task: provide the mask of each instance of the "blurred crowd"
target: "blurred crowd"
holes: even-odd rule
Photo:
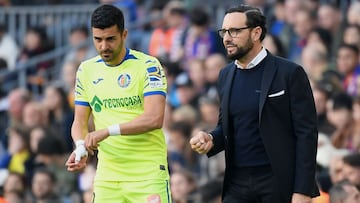
[[[216,23],[210,8],[196,1],[166,0],[152,1],[148,10],[142,9],[146,1],[126,0],[105,0],[99,2],[95,1],[90,3],[109,3],[127,8],[130,12],[128,23],[147,18],[151,19],[146,25],[130,30],[127,41],[128,47],[148,53],[159,58],[167,74],[168,88],[166,112],[163,126],[168,146],[168,156],[172,197],[174,203],[213,203],[220,202],[224,167],[224,153],[210,159],[192,152],[188,143],[191,136],[199,130],[209,131],[216,126],[219,113],[219,100],[216,87],[217,75],[228,62],[222,42],[216,31],[222,27]],[[239,2],[259,7],[267,17],[269,33],[263,41],[264,47],[273,54],[290,59],[302,65],[306,71],[311,82],[319,121],[319,136],[317,160],[318,167],[317,178],[322,195],[312,203],[329,202],[329,198],[339,197],[339,185],[345,180],[360,189],[360,9],[360,1],[312,0],[245,0]],[[68,173],[64,165],[66,158],[73,148],[70,130],[73,119],[73,105],[75,77],[76,70],[81,62],[97,54],[91,43],[86,43],[91,37],[89,25],[79,25],[71,29],[68,42],[73,48],[61,59],[63,63],[59,76],[49,78],[43,76],[52,68],[53,61],[44,61],[27,70],[27,83],[25,87],[7,88],[7,81],[14,79],[12,75],[0,79],[1,84],[0,105],[0,202],[18,203],[42,202],[87,203],[91,202],[92,179],[96,168],[96,157],[92,157],[84,171],[77,173]],[[30,27],[25,35],[23,43],[16,42],[13,37],[7,33],[6,26],[0,26],[0,69],[11,70],[35,56],[53,49],[53,43],[41,27]],[[0,5],[11,6],[11,1],[1,0]],[[88,124],[93,130],[93,123]]]

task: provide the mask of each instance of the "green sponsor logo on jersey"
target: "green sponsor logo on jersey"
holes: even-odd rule
[[[118,98],[112,98],[100,100],[97,96],[94,96],[90,104],[95,111],[95,112],[99,112],[103,109],[101,108],[133,108],[136,106],[141,104],[142,103],[141,99],[139,95],[135,96],[126,97]]]
[[[99,112],[101,111],[101,107],[103,104],[100,99],[96,96],[94,96],[90,104],[95,111],[95,112]]]

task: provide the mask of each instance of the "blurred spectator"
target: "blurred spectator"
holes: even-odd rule
[[[199,95],[198,91],[194,88],[194,84],[193,83],[189,77],[187,73],[183,72],[176,77],[175,81],[176,91],[177,97],[179,100],[180,105],[186,105],[188,104],[196,108],[198,107],[198,99]]]
[[[357,148],[356,144],[354,142],[354,122],[352,114],[352,110],[353,100],[348,94],[344,93],[340,93],[333,96],[328,100],[327,109],[327,117],[330,123],[335,127],[335,131],[332,133],[331,138],[333,145],[337,148],[343,148],[353,150]]]
[[[21,67],[26,65],[28,61],[34,57],[38,56],[47,52],[53,49],[53,44],[49,38],[44,28],[42,27],[29,27],[25,34],[23,41],[23,44],[20,51],[19,56],[17,60],[17,64]],[[48,60],[50,61],[42,61],[27,69],[28,79],[28,83],[30,87],[35,89],[40,92],[42,90],[38,90],[45,82],[45,81],[49,79],[47,74],[47,70],[52,67],[54,61]]]
[[[348,181],[346,180],[345,180],[336,184],[331,188],[329,193],[330,197],[330,203],[359,203],[360,201],[360,193],[357,187]]]
[[[149,54],[157,57],[161,59],[167,59],[174,62],[179,60],[181,56],[178,56],[179,52],[179,36],[183,31],[183,26],[181,21],[174,20],[174,17],[179,17],[184,19],[185,15],[185,12],[181,1],[169,1],[164,7],[161,13],[160,19],[157,20],[158,24],[153,24],[154,28],[152,32],[149,44]]]
[[[343,178],[348,180],[358,188],[360,187],[360,153],[358,152],[354,153],[352,153],[344,156],[342,160],[343,160],[343,167],[342,172],[344,176],[345,177]]]
[[[4,197],[8,203],[22,203],[26,202],[28,193],[27,188],[25,182],[25,178],[22,174],[16,173],[10,173],[6,179],[4,184],[3,187],[3,191]]]
[[[25,174],[25,168],[24,164],[27,159],[28,159],[30,155],[29,144],[29,133],[28,129],[21,125],[17,124],[9,127],[8,132],[8,147],[7,152],[1,155],[0,160],[0,168],[5,169],[3,168],[8,169],[9,172],[17,172],[15,173]]]
[[[277,36],[268,33],[265,37],[263,41],[262,40],[263,45],[268,51],[274,55],[276,55],[282,57],[286,57],[285,51],[281,41],[280,40]]]
[[[319,133],[323,133],[328,137],[330,137],[334,131],[335,130],[334,126],[330,123],[327,117],[327,108],[326,106],[329,99],[330,95],[329,91],[326,89],[325,84],[324,84],[320,82],[315,82],[315,83],[312,87],[315,104],[318,120],[318,131]]]
[[[6,99],[7,106],[6,113],[0,115],[2,116],[1,120],[6,122],[1,122],[0,125],[0,140],[6,149],[7,143],[6,129],[10,126],[13,125],[22,124],[23,122],[23,110],[25,106],[25,104],[31,100],[31,94],[27,89],[23,88],[17,88],[10,91]]]
[[[34,170],[39,166],[43,166],[43,163],[40,163],[38,159],[37,161],[38,149],[39,143],[42,138],[48,136],[54,136],[53,132],[47,127],[43,126],[36,126],[31,129],[30,134],[30,139],[29,143],[30,149],[30,156],[24,164],[25,168],[25,177],[27,182],[26,182],[30,187],[30,182],[34,174]]]
[[[332,156],[329,163],[329,171],[330,179],[332,184],[335,184],[345,179],[345,177],[343,171],[344,162],[343,161],[343,157],[348,154],[350,153],[346,151],[343,151],[340,153]]]
[[[182,105],[174,110],[172,114],[172,119],[171,117],[172,122],[185,122],[193,126],[198,122],[198,117],[199,117],[197,109],[192,106],[188,104],[184,104],[186,105]]]
[[[350,25],[346,26],[344,30],[343,41],[346,44],[351,44],[357,46],[360,50],[360,25],[358,25],[352,24],[354,25]],[[359,63],[360,61],[360,55],[359,57]]]
[[[202,124],[211,127],[210,129],[212,129],[216,127],[218,120],[219,113],[219,109],[220,105],[219,104],[219,100],[216,98],[212,98],[207,96],[203,96],[199,98],[199,104],[200,122],[198,123],[204,123]]]
[[[318,22],[319,27],[329,31],[332,37],[331,48],[330,56],[335,57],[336,55],[336,51],[340,45],[342,41],[342,37],[343,33],[338,31],[344,29],[344,22],[343,24],[340,8],[334,4],[328,3],[322,3],[319,8],[317,12]]]
[[[352,2],[349,7],[347,12],[346,15],[347,24],[352,25],[356,25],[360,26],[360,14],[359,16],[360,10],[360,2],[358,1],[352,1]]]
[[[165,11],[167,11],[163,17],[166,19],[167,25],[169,28],[174,29],[172,45],[168,56],[169,60],[175,62],[179,62],[183,56],[184,55],[182,48],[182,44],[181,42],[183,34],[186,29],[188,25],[187,11],[186,11],[182,1],[174,0],[170,0],[166,6]]]
[[[71,29],[69,36],[69,43],[72,47],[70,51],[65,55],[64,63],[66,63],[70,61],[75,61],[73,62],[79,63],[84,60],[93,57],[97,55],[97,53],[93,46],[89,43],[89,32],[87,27],[85,26],[76,26]]]
[[[205,91],[205,85],[206,81],[205,74],[204,75],[205,69],[204,60],[200,59],[192,59],[187,62],[187,67],[189,79],[192,81],[194,90],[195,90],[196,94],[200,95],[204,93]]]
[[[307,74],[310,79],[316,82],[321,80],[325,71],[329,69],[328,56],[328,52],[324,44],[318,42],[314,42],[308,44],[303,48],[301,56],[301,62]]]
[[[47,168],[55,177],[57,181],[53,188],[53,192],[57,194],[66,202],[75,203],[79,201],[80,197],[78,192],[77,175],[76,173],[69,173],[64,166],[64,164],[66,161],[68,154],[66,154],[63,141],[57,136],[46,135],[39,140],[37,154],[35,158],[38,166],[43,166]],[[36,169],[34,175],[36,177]]]
[[[360,95],[360,86],[359,81],[360,77],[359,50],[357,46],[348,44],[342,44],[339,48],[337,53],[336,65],[337,63],[337,69],[343,76],[343,87],[346,92],[347,93],[352,96],[356,96]]]
[[[32,185],[31,189],[32,193],[32,200],[28,203],[62,203],[61,198],[56,194],[55,190],[57,182],[55,175],[51,172],[45,168],[40,168],[35,171],[35,172],[34,176],[32,180]]]
[[[320,81],[319,81],[329,94],[330,95],[334,95],[340,92],[344,92],[343,83],[342,85],[343,76],[338,71],[334,70],[328,70],[324,72],[322,77]]]
[[[172,197],[172,202],[175,203],[196,203],[195,198],[191,195],[194,195],[197,187],[196,182],[194,175],[190,172],[184,169],[179,170],[175,171],[170,175],[170,185]]]
[[[316,26],[310,31],[307,44],[318,43],[322,44],[326,49],[328,59],[329,59],[331,54],[332,54],[332,35],[329,30],[323,28],[318,26]]]
[[[319,133],[318,142],[318,150],[316,158],[317,166],[317,173],[316,178],[321,191],[324,192],[328,192],[331,186],[335,183],[344,179],[342,172],[342,164],[343,166],[342,156],[349,153],[349,151],[345,149],[337,149],[333,146],[329,137],[322,133]]]
[[[73,61],[68,61],[64,63],[62,67],[61,78],[61,83],[64,88],[65,92],[66,90],[69,106],[70,104],[71,109],[74,109],[74,102],[75,92],[76,72],[77,70],[80,65],[80,63]]]
[[[30,129],[31,128],[32,128],[39,125],[44,125],[48,124],[48,113],[43,107],[41,103],[37,101],[31,101],[26,104],[25,105],[23,111],[23,124]]]
[[[26,89],[22,88],[16,88],[9,93],[8,97],[8,101],[9,105],[8,110],[11,123],[23,123],[23,110],[26,104],[30,101],[32,96],[31,93],[31,92]]]
[[[296,62],[300,62],[301,54],[304,47],[306,46],[309,35],[312,29],[315,27],[316,23],[316,17],[308,10],[303,8],[298,10],[292,15],[295,15],[294,20],[294,25],[295,36],[293,37],[288,50],[288,54],[287,57],[291,60],[295,61]]]
[[[221,38],[217,34],[210,26],[211,20],[208,13],[204,7],[196,7],[191,9],[189,13],[189,17],[190,25],[184,33],[183,40],[183,46],[184,58],[185,62],[195,58],[200,59],[204,59],[213,53],[224,53],[224,51]]]
[[[286,26],[285,11],[285,0],[277,0],[274,2],[273,9],[273,18],[268,18],[266,19],[271,19],[271,21],[269,24],[269,34],[270,32],[272,36],[273,35],[279,38],[281,33]]]
[[[175,108],[179,106],[180,104],[180,102],[177,94],[176,93],[176,86],[175,81],[178,75],[183,72],[181,68],[180,69],[180,64],[177,62],[170,62],[165,60],[160,63],[162,64],[167,80],[167,101],[170,106]]]
[[[0,25],[0,57],[4,59],[5,59],[7,66],[8,69],[11,70],[15,69],[16,60],[18,56],[19,52],[19,49],[17,44],[14,38],[8,34],[6,29],[5,26],[6,25]]]
[[[279,37],[279,38],[282,42],[285,48],[287,54],[287,56],[292,45],[293,41],[295,37],[294,27],[295,21],[295,14],[303,5],[303,1],[297,0],[284,0],[284,24],[281,26],[282,30],[277,33],[279,34],[274,34]]]
[[[219,99],[218,94],[217,85],[216,87],[218,76],[220,71],[227,63],[227,61],[224,55],[219,53],[215,53],[208,56],[205,60],[205,72],[206,86],[205,93],[208,97]]]
[[[61,86],[51,85],[46,87],[44,94],[43,102],[44,106],[49,112],[49,124],[52,128],[57,130],[59,137],[65,142],[66,152],[71,152],[73,149],[73,142],[71,136],[71,127],[73,120],[73,111],[70,107],[67,95],[64,89]]]
[[[169,164],[169,168],[170,172],[178,170],[182,168],[185,168],[194,173],[199,173],[198,155],[192,150],[188,144],[191,135],[192,129],[192,125],[185,122],[175,122],[170,125],[168,130],[169,142],[168,153],[169,161],[168,159]]]

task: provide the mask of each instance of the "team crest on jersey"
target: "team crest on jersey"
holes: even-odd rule
[[[125,88],[128,87],[131,81],[131,79],[130,75],[125,73],[126,74],[121,74],[118,78],[118,84],[121,88]]]

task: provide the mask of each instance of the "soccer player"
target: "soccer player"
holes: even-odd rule
[[[77,72],[75,95],[75,114],[72,129],[72,137],[77,147],[67,160],[66,165],[69,171],[78,171],[85,167],[88,153],[93,156],[94,150],[98,150],[98,161],[97,170],[94,181],[94,190],[93,199],[95,203],[122,202],[133,202],[140,203],[144,202],[165,203],[170,203],[169,176],[165,140],[162,128],[164,114],[167,83],[162,67],[156,58],[137,51],[126,48],[125,43],[128,32],[124,27],[124,17],[122,12],[116,7],[109,5],[102,5],[93,12],[91,19],[92,32],[94,45],[99,55],[82,63]],[[94,117],[95,131],[89,132],[88,126],[90,115]]]

